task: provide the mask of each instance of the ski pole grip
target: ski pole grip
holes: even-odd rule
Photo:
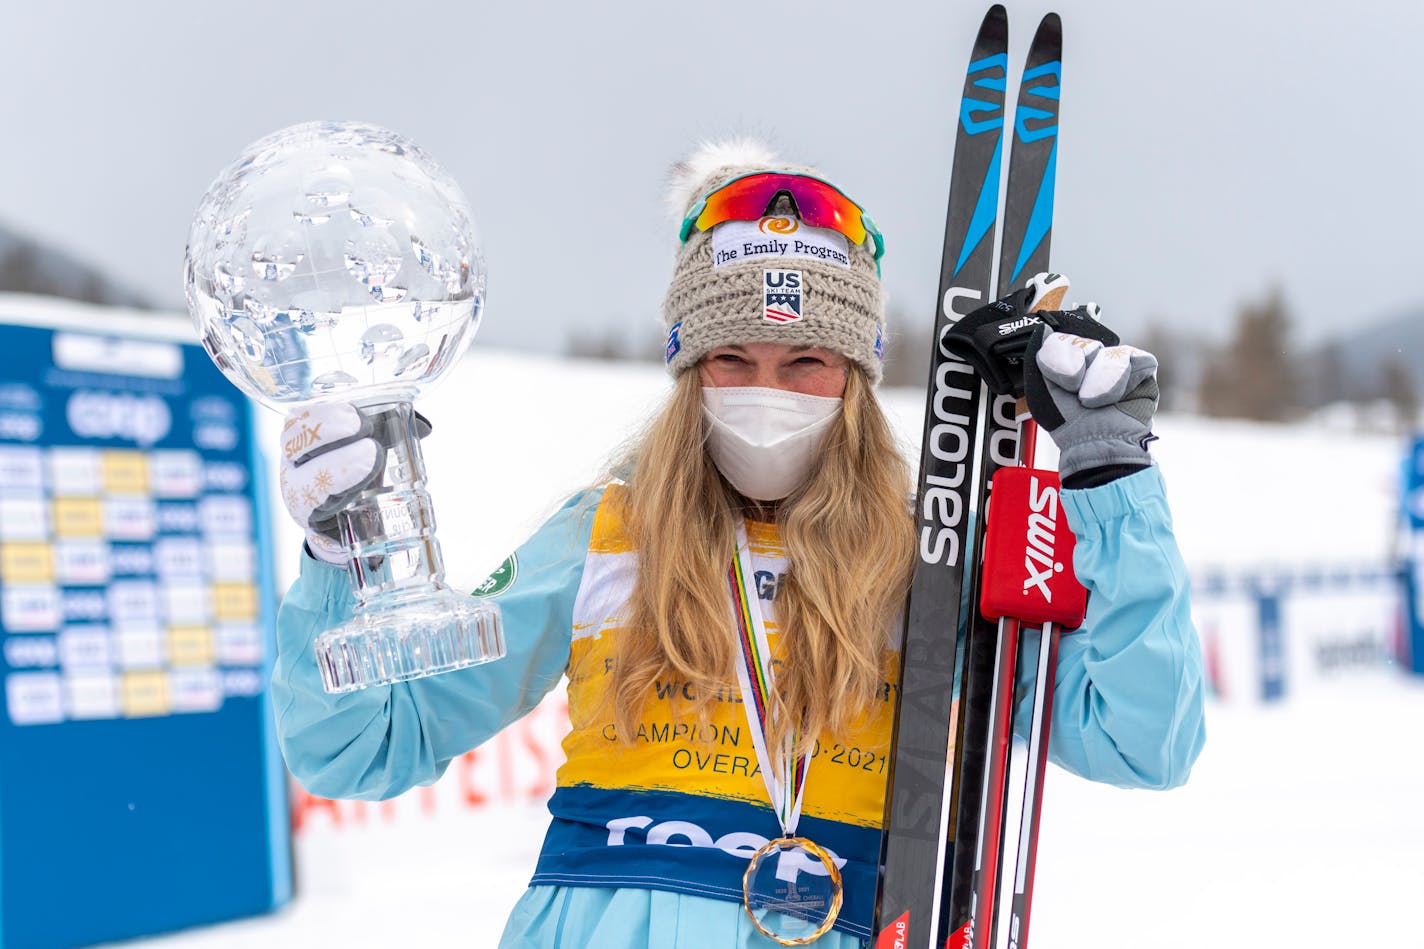
[[[995,395],[1011,395],[1021,399],[1024,395],[1023,360],[1033,334],[1042,321],[1033,313],[1056,310],[1061,305],[1068,288],[1067,278],[1056,274],[1038,274],[1027,286],[970,313],[956,323],[945,335],[944,344],[949,351],[971,365]]]
[[[994,473],[983,560],[998,567],[985,571],[980,604],[982,614],[993,621],[1006,616],[1037,627],[1052,621],[1067,631],[1081,626],[1086,612],[1087,591],[1078,581],[1072,567],[1075,538],[1069,527],[1061,500],[1059,475],[1054,471],[1008,466]]]

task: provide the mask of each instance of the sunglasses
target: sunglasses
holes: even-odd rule
[[[877,265],[884,252],[884,240],[878,229],[863,209],[830,183],[811,176],[784,172],[753,172],[733,179],[700,199],[690,210],[681,227],[680,239],[685,242],[694,230],[705,231],[723,222],[735,220],[756,220],[766,215],[778,197],[785,196],[792,202],[797,217],[809,226],[836,230],[856,245],[871,240]]]

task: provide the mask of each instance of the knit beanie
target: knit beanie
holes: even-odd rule
[[[860,365],[874,384],[882,377],[884,322],[883,295],[873,248],[852,243],[837,231],[812,227],[797,219],[784,195],[761,220],[722,222],[704,232],[694,228],[677,252],[674,272],[663,303],[667,367],[674,376],[694,365],[714,347],[752,342],[769,342],[822,347],[843,354]],[[668,200],[680,223],[698,200],[733,179],[753,172],[776,171],[826,178],[813,168],[783,163],[764,146],[746,141],[707,145],[672,170]]]

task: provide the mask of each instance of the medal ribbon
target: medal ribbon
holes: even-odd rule
[[[737,528],[736,552],[728,568],[728,583],[732,598],[734,623],[739,642],[740,660],[737,665],[738,680],[746,717],[763,778],[784,837],[793,837],[801,814],[806,775],[811,756],[808,752],[796,760],[792,752],[796,735],[780,748],[780,773],[771,767],[772,760],[767,747],[766,731],[774,685],[774,676],[763,614],[757,598],[749,589],[748,580],[752,575],[745,522]]]

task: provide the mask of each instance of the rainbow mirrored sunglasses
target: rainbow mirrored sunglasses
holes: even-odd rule
[[[767,215],[776,199],[784,195],[792,202],[797,218],[809,226],[836,230],[856,245],[871,241],[877,266],[884,253],[884,237],[863,209],[833,185],[813,176],[786,172],[762,171],[749,173],[735,178],[699,199],[683,221],[679,238],[685,242],[694,230],[705,231],[723,222],[734,220],[756,220]]]

